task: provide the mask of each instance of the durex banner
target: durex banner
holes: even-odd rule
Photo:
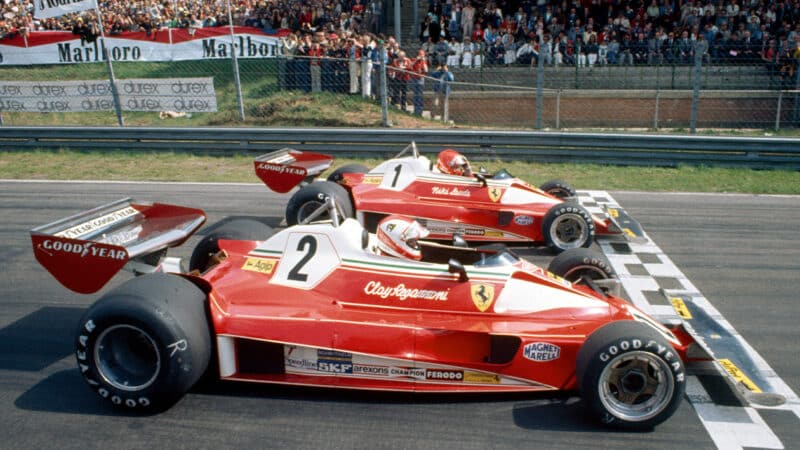
[[[231,58],[231,36],[229,27],[199,28],[191,35],[187,29],[174,29],[154,30],[149,34],[145,32],[127,32],[106,36],[105,41],[98,39],[93,42],[83,41],[78,36],[68,31],[51,31],[31,32],[28,38],[18,35],[11,39],[0,40],[0,65],[72,64],[77,63],[92,63],[104,61],[103,44],[107,47],[112,62],[131,62],[135,61],[150,62]],[[280,37],[288,33],[266,34],[256,27],[234,27],[234,44],[237,58],[272,58],[279,54]]]
[[[96,9],[96,0],[34,0],[34,9],[35,7],[34,17],[40,19],[44,19],[52,17],[56,17],[71,13],[75,13],[90,9]]]
[[[0,81],[0,112],[75,112],[112,111],[114,107],[110,81],[86,80],[84,81],[52,81],[48,82]],[[147,111],[152,112],[171,111],[191,113],[217,111],[217,102],[212,77],[198,78],[138,79],[117,80],[116,84],[119,95],[121,110],[126,111]]]

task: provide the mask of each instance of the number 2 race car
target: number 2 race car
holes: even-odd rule
[[[575,200],[575,190],[563,181],[550,181],[537,188],[520,179],[514,178],[504,170],[492,175],[478,172],[471,176],[451,175],[438,171],[427,157],[421,155],[413,142],[396,156],[371,170],[359,165],[346,165],[333,172],[326,181],[310,183],[313,179],[331,166],[334,157],[328,155],[285,149],[260,156],[254,162],[256,174],[270,189],[280,193],[288,192],[299,184],[303,185],[289,200],[286,210],[286,222],[290,225],[299,223],[320,205],[324,196],[332,196],[348,217],[354,217],[371,232],[382,218],[391,214],[403,214],[413,217],[430,231],[432,239],[449,240],[456,233],[468,241],[514,243],[546,245],[558,253],[570,248],[590,247],[595,235],[614,235],[636,241],[643,237],[641,226],[620,208],[608,208],[602,218],[594,216]]]
[[[567,250],[554,258],[549,271],[521,259],[500,244],[474,248],[435,242],[419,242],[430,249],[421,261],[386,256],[376,250],[376,238],[353,219],[340,217],[331,197],[313,215],[329,217],[327,221],[289,227],[277,232],[254,220],[232,220],[213,229],[195,246],[187,273],[179,273],[175,259],[164,256],[168,248],[181,244],[205,222],[203,211],[173,205],[141,203],[126,198],[31,230],[34,257],[63,285],[82,294],[98,291],[123,267],[139,274],[101,296],[87,311],[78,325],[75,352],[79,369],[92,390],[115,405],[132,410],[163,410],[176,402],[211,366],[221,379],[253,382],[417,392],[516,392],[577,390],[600,422],[630,429],[649,429],[670,417],[681,401],[685,382],[684,360],[693,342],[680,325],[663,326],[615,294],[620,287],[607,263],[588,249]]]

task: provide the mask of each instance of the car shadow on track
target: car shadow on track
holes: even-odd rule
[[[78,322],[86,309],[77,307],[43,307],[0,329],[0,370],[35,372],[43,369],[71,354],[73,350],[73,343]]]

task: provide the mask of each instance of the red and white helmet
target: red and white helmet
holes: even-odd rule
[[[468,160],[460,153],[452,149],[445,149],[439,153],[437,161],[437,168],[443,173],[454,175],[471,176],[472,172]]]
[[[378,248],[384,253],[388,255],[416,260],[420,260],[422,256],[418,240],[429,236],[429,231],[416,221],[408,217],[400,215],[390,215],[380,221],[377,228]]]

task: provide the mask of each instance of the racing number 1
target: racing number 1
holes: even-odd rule
[[[298,243],[297,250],[302,252],[303,251],[307,252],[290,271],[287,277],[290,280],[302,282],[306,282],[308,277],[307,273],[301,273],[300,271],[309,261],[315,254],[317,249],[317,241],[312,235],[307,235],[302,237]]]
[[[402,165],[397,165],[394,170],[395,171],[395,175],[392,182],[391,186],[392,188],[396,187],[397,182],[400,174],[401,173]]]

